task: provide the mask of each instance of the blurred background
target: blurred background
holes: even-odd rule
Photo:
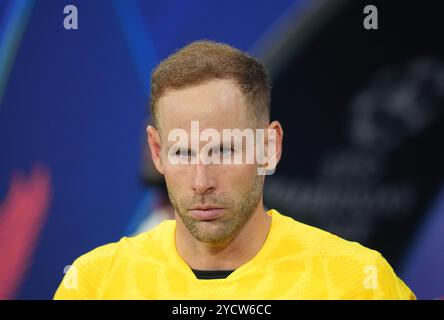
[[[205,39],[225,42],[253,54],[267,66],[272,80],[272,118],[281,121],[285,132],[283,157],[274,175],[267,177],[264,192],[265,205],[297,219],[380,251],[419,299],[434,299],[444,296],[444,44],[442,38],[444,23],[438,2],[402,1],[319,0],[173,1],[109,0],[80,1],[48,0],[2,0],[0,4],[0,299],[51,299],[64,274],[64,268],[79,256],[96,247],[149,229],[172,215],[162,178],[155,172],[147,151],[144,128],[150,120],[148,105],[150,72],[163,58],[191,41]],[[364,29],[364,6],[374,4],[378,11],[378,29]],[[66,5],[74,5],[78,15],[77,28],[65,29],[64,21],[73,11],[64,12]]]

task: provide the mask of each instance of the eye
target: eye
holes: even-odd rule
[[[234,149],[232,148],[222,148],[222,152],[225,153],[229,153],[234,152]]]
[[[192,155],[192,154],[191,150],[186,150],[178,149],[175,154],[176,156],[185,157],[191,157]]]
[[[227,147],[223,148],[225,147],[221,147],[220,150],[221,153],[228,154],[234,152],[234,148]]]

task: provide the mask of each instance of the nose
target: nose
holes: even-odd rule
[[[197,193],[201,195],[204,195],[210,193],[215,189],[216,185],[215,181],[214,179],[210,177],[208,170],[209,170],[208,165],[200,163],[194,165],[195,167],[195,176],[193,182],[193,190]]]

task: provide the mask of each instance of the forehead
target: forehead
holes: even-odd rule
[[[158,120],[162,130],[166,133],[175,128],[182,128],[189,132],[191,125],[191,121],[199,121],[199,129],[212,128],[219,130],[237,128],[246,128],[248,123],[246,114],[247,108],[244,97],[238,86],[232,80],[224,79],[220,80],[218,79],[194,86],[175,90],[169,90],[158,100]]]

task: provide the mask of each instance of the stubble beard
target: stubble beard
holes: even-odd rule
[[[264,177],[256,174],[248,191],[243,194],[238,201],[231,199],[224,198],[224,199],[219,198],[215,199],[209,197],[205,199],[205,203],[210,203],[225,208],[227,212],[224,216],[210,221],[200,221],[193,218],[187,210],[191,207],[189,201],[178,201],[172,194],[167,185],[168,195],[170,200],[175,210],[178,214],[183,223],[192,236],[196,239],[202,242],[213,243],[223,243],[234,237],[250,219],[258,206],[263,191]],[[197,205],[196,200],[191,205]]]

